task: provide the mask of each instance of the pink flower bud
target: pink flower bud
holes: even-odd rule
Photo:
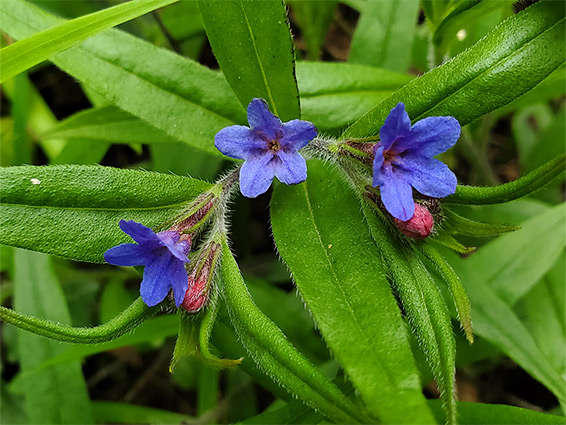
[[[204,247],[195,265],[188,276],[188,288],[181,306],[185,310],[192,313],[196,313],[206,306],[209,296],[213,276],[216,263],[220,253],[220,247],[217,243],[212,242],[208,246]]]
[[[433,229],[434,223],[434,219],[430,211],[424,206],[418,203],[415,203],[415,208],[414,215],[408,221],[402,221],[396,218],[394,220],[396,227],[405,235],[411,238],[418,239],[424,239],[430,235]]]

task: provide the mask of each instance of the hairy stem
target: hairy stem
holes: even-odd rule
[[[162,309],[157,306],[148,308],[139,296],[129,307],[113,319],[106,323],[98,326],[89,328],[83,327],[74,327],[35,317],[20,313],[8,308],[0,307],[0,319],[5,322],[28,331],[51,339],[68,342],[84,344],[90,344],[108,341],[116,338],[130,331],[146,320],[155,315]]]

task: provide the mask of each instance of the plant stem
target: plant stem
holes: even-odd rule
[[[0,319],[17,327],[48,338],[56,340],[75,343],[90,344],[108,341],[117,338],[133,329],[143,322],[161,311],[161,307],[156,306],[149,308],[139,296],[129,307],[113,319],[106,323],[98,326],[89,328],[64,325],[48,320],[42,319],[17,312],[8,308],[0,307]]]

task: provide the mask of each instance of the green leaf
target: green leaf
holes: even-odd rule
[[[555,226],[547,227],[549,223],[563,223],[564,205],[560,205],[525,223],[520,231],[503,236],[487,244],[466,259],[461,259],[448,252],[445,255],[460,277],[470,298],[475,333],[496,346],[554,393],[562,403],[566,401],[566,393],[561,376],[548,362],[530,333],[513,310],[510,303],[517,299],[525,288],[530,288],[548,271],[557,255],[556,251],[563,252],[563,245],[557,245],[555,241],[564,237]],[[553,249],[545,250],[546,238],[550,238],[549,247]],[[498,250],[489,247],[497,243],[502,244]],[[546,263],[549,255],[552,262]],[[506,249],[511,249],[510,253],[506,255]],[[518,285],[517,290],[511,285]],[[562,230],[564,225],[557,226]]]
[[[385,275],[379,252],[364,225],[364,218],[360,211],[359,202],[349,187],[341,181],[337,173],[316,161],[309,161],[309,178],[305,183],[294,186],[277,186],[272,200],[271,211],[273,232],[279,253],[291,269],[297,286],[326,341],[356,387],[371,413],[388,423],[431,423],[432,419],[424,402],[417,372],[403,321]],[[337,210],[340,216],[339,224],[335,221]]]
[[[285,2],[292,7],[294,17],[300,27],[302,36],[305,40],[308,58],[312,60],[318,60],[320,55],[320,50],[324,42],[325,37],[329,27],[334,17],[334,12],[339,1],[331,0],[323,1],[301,0],[293,0]]]
[[[178,141],[136,117],[114,106],[98,107],[79,112],[66,119],[40,137],[45,140],[56,139],[78,139],[109,143],[136,144],[150,144],[173,143]]]
[[[230,89],[223,76],[195,62],[166,51],[118,30],[110,30],[86,40],[81,46],[76,46],[54,56],[51,60],[58,66],[125,111],[140,118],[174,138],[196,148],[217,155],[221,155],[213,146],[214,135],[221,129],[236,122],[245,123],[245,112]],[[0,24],[2,30],[17,39],[25,38],[52,26],[59,24],[61,20],[21,0],[14,0],[0,3],[0,12],[5,17]]]
[[[295,349],[276,325],[260,311],[250,297],[236,262],[224,240],[220,272],[223,288],[223,293],[233,326],[241,341],[255,362],[263,369],[277,382],[303,401],[330,419],[344,423],[364,422],[368,420],[364,416],[353,403],[346,398],[334,384],[300,353]]]
[[[518,98],[509,104],[498,110],[498,114],[503,114],[533,105],[540,102],[545,102],[556,97],[563,96],[566,92],[566,71],[564,65],[559,67],[533,89]]]
[[[104,157],[110,146],[110,144],[102,142],[84,139],[73,139],[68,142],[58,155],[51,160],[50,165],[70,164],[85,165],[89,165],[98,164]]]
[[[156,227],[180,213],[188,201],[210,188],[209,184],[191,178],[139,171],[125,170],[95,166],[59,166],[45,167],[23,166],[0,169],[0,185],[3,189],[0,207],[0,243],[45,252],[80,261],[103,262],[103,254],[107,249],[120,243],[131,242],[131,238],[119,229],[118,224],[121,219],[135,220],[149,227]]]
[[[160,409],[118,402],[102,401],[94,401],[92,404],[95,418],[98,423],[148,424],[184,424],[193,422],[196,418],[181,414]]]
[[[134,0],[124,4],[122,4],[69,21],[46,30],[20,41],[7,46],[0,50],[2,58],[2,74],[0,78],[0,83],[40,63],[55,54],[73,46],[98,33],[172,3],[178,0]]]
[[[31,92],[31,84],[26,73],[23,75],[18,75],[15,79],[15,87],[12,105],[13,127],[14,135],[13,139],[14,165],[28,164],[32,162],[31,156],[32,154],[32,142],[27,130],[30,113],[30,107],[33,102]],[[4,68],[4,64],[2,64],[2,71]]]
[[[341,136],[345,138],[355,138],[371,136],[376,134],[392,108],[399,102],[404,102],[408,113],[413,122],[428,116],[454,116],[462,126],[506,104],[530,90],[564,62],[564,10],[559,2],[539,2],[506,20],[479,42],[450,61],[418,78],[398,90],[356,122]]]
[[[506,202],[520,198],[535,192],[540,189],[554,178],[564,172],[564,166],[566,162],[566,155],[563,154],[550,161],[518,179],[514,181],[500,185],[491,187],[482,187],[458,185],[456,189],[456,193],[445,198],[443,202],[455,204],[465,204],[482,205]]]
[[[564,256],[561,256],[551,271],[528,292],[519,303],[521,310],[525,312],[525,324],[533,336],[539,347],[552,366],[563,376],[566,372],[566,316],[564,312],[564,304],[566,283],[564,274],[565,266]]]
[[[28,85],[30,98],[28,123],[28,130],[36,134],[40,134],[44,133],[55,126],[58,122],[54,114],[39,93],[33,84]],[[40,139],[39,143],[48,158],[51,159],[59,154],[65,145],[65,141],[53,139],[55,140],[44,141]],[[2,92],[11,102],[17,102],[15,86],[15,79],[6,82],[2,86]],[[5,132],[8,126],[2,122],[2,131]],[[10,140],[4,133],[1,140],[5,141]],[[1,163],[4,165],[17,165],[12,162]],[[2,161],[5,160],[5,152],[3,151]],[[22,75],[17,78],[29,78],[26,76]],[[2,146],[7,145],[7,143],[2,143]]]
[[[552,415],[518,407],[505,405],[462,402],[458,402],[459,422],[462,425],[490,424],[492,425],[537,425],[564,424],[564,417],[560,416]],[[442,411],[440,403],[436,400],[429,400],[429,404],[433,410],[437,419],[441,421],[442,415]]]
[[[455,341],[448,309],[441,295],[432,278],[416,254],[413,248],[402,244],[397,235],[391,232],[391,227],[380,212],[372,209],[368,203],[364,203],[362,209],[376,246],[384,260],[393,285],[397,292],[408,320],[426,357],[427,362],[436,380],[446,411],[446,422],[450,424],[456,424],[456,413],[454,377],[455,373]]]
[[[495,1],[487,0],[481,0],[469,1],[461,1],[439,24],[434,31],[433,39],[433,43],[444,52],[448,44],[462,27],[476,21],[495,10],[505,7],[510,9],[512,4],[517,0],[499,0]]]
[[[544,274],[548,271],[563,252],[566,242],[566,235],[562,230],[566,228],[566,209],[563,204],[553,208],[546,213],[527,221],[519,231],[502,236],[485,245],[466,260],[467,266],[471,270],[481,270],[482,281],[490,285],[500,299],[512,306],[528,292]]]
[[[331,129],[338,128],[350,123],[359,118],[375,105],[380,103],[395,90],[401,87],[413,79],[410,75],[393,72],[369,66],[340,63],[306,62],[297,62],[296,67],[297,80],[301,99],[302,117],[312,122],[320,129]]]
[[[408,68],[416,23],[419,10],[419,0],[383,0],[381,1],[367,1],[364,5],[352,39],[348,61],[353,63],[376,66],[393,71],[405,72]]]
[[[299,400],[294,400],[289,402],[281,408],[274,410],[268,410],[258,415],[240,422],[242,424],[272,425],[295,424],[317,424],[324,420],[324,417],[304,404]]]
[[[30,423],[94,423],[89,397],[79,361],[64,365],[54,366],[32,373],[28,373],[40,364],[63,351],[65,347],[57,342],[20,330],[18,334],[17,346],[21,370],[21,373],[17,390],[25,395],[25,406]],[[45,255],[16,249],[14,256],[14,308],[22,313],[41,317],[68,324],[70,319],[66,303],[61,288],[53,271],[49,257]]]
[[[297,87],[294,74],[294,51],[285,6],[282,1],[245,0],[199,0],[198,4],[207,35],[217,60],[228,82],[245,108],[253,98],[263,98],[268,102],[271,111],[283,121],[299,118],[300,114]]]

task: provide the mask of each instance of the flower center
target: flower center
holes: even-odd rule
[[[390,162],[394,159],[395,155],[395,153],[390,150],[388,150],[383,152],[384,162]]]
[[[280,142],[277,140],[270,140],[268,143],[268,149],[273,152],[278,152],[281,148]]]

